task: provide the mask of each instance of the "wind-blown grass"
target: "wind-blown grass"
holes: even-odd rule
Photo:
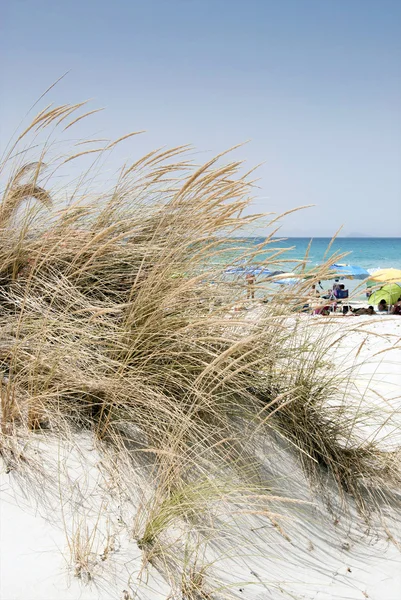
[[[71,439],[76,432],[90,429],[101,452],[110,459],[110,473],[119,487],[136,500],[140,509],[136,519],[138,547],[150,554],[167,531],[183,523],[191,532],[211,518],[210,508],[221,501],[234,512],[245,503],[249,512],[265,516],[280,529],[277,513],[269,507],[279,501],[284,509],[292,498],[272,491],[263,477],[254,440],[275,430],[295,451],[313,483],[332,477],[344,499],[352,495],[364,515],[379,504],[379,495],[390,494],[401,480],[396,455],[358,441],[355,431],[355,418],[346,409],[349,377],[323,367],[332,340],[309,334],[294,310],[303,305],[312,281],[321,279],[336,257],[289,291],[282,290],[251,319],[232,310],[244,301],[244,286],[225,277],[224,246],[234,234],[257,223],[260,215],[243,216],[251,201],[253,185],[242,164],[224,153],[199,166],[187,159],[188,147],[154,151],[122,168],[112,188],[88,193],[85,181],[90,180],[90,169],[78,178],[79,186],[65,186],[66,203],[53,185],[67,163],[106,154],[128,135],[99,148],[55,156],[47,137],[36,161],[10,166],[16,147],[5,157],[1,172],[10,174],[0,209],[0,305],[2,390],[1,395],[1,451],[13,470],[19,468],[13,448],[22,431]],[[78,120],[79,105],[54,108],[42,112],[18,140],[20,145],[36,130],[70,129]],[[245,264],[264,256],[264,263],[277,268],[285,258],[285,251],[275,249],[273,217],[271,235],[254,250],[238,242]],[[187,597],[202,597],[204,573],[201,566],[178,575]],[[84,532],[75,532],[80,563],[87,566],[81,550]],[[40,204],[24,212],[22,203],[30,199]],[[175,567],[183,552],[175,545]],[[24,155],[32,152],[27,141]],[[146,494],[138,491],[146,484]]]

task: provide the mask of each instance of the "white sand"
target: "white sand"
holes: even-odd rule
[[[144,571],[142,553],[133,538],[129,502],[115,497],[103,473],[98,455],[88,433],[79,437],[80,453],[64,444],[59,447],[37,438],[38,471],[35,482],[61,464],[65,465],[59,482],[41,484],[38,501],[24,493],[35,489],[34,484],[20,488],[16,471],[6,472],[6,466],[2,463],[0,478],[0,600],[115,600],[126,598],[168,598],[172,592],[171,585],[149,564]],[[224,597],[223,585],[237,597],[262,600],[272,598],[298,598],[306,600],[360,599],[401,600],[401,547],[397,548],[397,539],[401,540],[400,518],[388,511],[385,515],[386,523],[395,540],[387,539],[385,534],[377,535],[353,515],[346,517],[338,506],[330,516],[321,500],[312,505],[295,505],[286,511],[289,518],[281,522],[286,538],[264,517],[256,515],[227,516],[232,533],[216,547],[207,548],[206,557],[213,562],[204,579],[213,597]],[[357,387],[365,392],[364,401],[372,407],[371,419],[364,426],[364,437],[380,440],[384,446],[401,440],[401,317],[347,317],[329,324],[326,317],[307,318],[313,327],[329,326],[343,332],[358,325],[359,330],[344,336],[334,358],[341,366],[351,365],[358,351]],[[288,481],[280,480],[280,487],[288,488],[288,496],[303,500],[313,500],[308,484],[301,475],[294,479],[291,474],[300,470],[295,460],[287,451],[262,440],[260,452],[266,459],[266,475],[271,477],[273,487],[276,476],[288,472]],[[91,548],[91,570],[95,578],[87,583],[85,576],[77,579],[71,566],[66,536],[77,529],[77,505],[90,531],[96,526],[98,530]],[[113,548],[104,561],[102,554],[112,536]],[[278,502],[274,508],[279,512],[283,509]]]

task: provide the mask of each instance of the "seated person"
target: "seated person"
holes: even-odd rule
[[[360,308],[353,311],[355,315],[374,315],[375,313],[374,308],[373,306],[369,306],[366,310],[366,308]]]
[[[327,316],[329,315],[331,310],[331,306],[329,305],[325,305],[323,306],[317,307],[313,310],[312,314],[315,315],[322,315]]]
[[[344,299],[348,298],[349,294],[349,291],[345,289],[345,287],[342,283],[335,292],[332,292],[335,294],[336,298],[341,300]]]
[[[385,299],[381,299],[378,305],[378,311],[381,312],[388,312],[388,307],[387,303]]]
[[[394,315],[400,315],[401,317],[401,297],[399,297],[397,301],[394,305],[391,311],[391,314]]]
[[[351,306],[349,305],[344,305],[342,311],[344,316],[350,316],[354,315],[354,312]]]
[[[337,278],[331,289],[327,290],[326,294],[322,297],[324,298],[333,300],[337,298],[337,292],[340,288],[339,280]]]

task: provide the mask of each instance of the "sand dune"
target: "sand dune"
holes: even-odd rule
[[[36,458],[37,469],[27,481],[19,472],[3,464],[0,482],[1,515],[0,522],[0,595],[3,600],[87,600],[103,600],[138,597],[151,599],[178,597],[176,587],[163,575],[156,562],[147,563],[133,535],[133,522],[138,498],[121,498],[102,465],[102,458],[94,447],[90,433],[77,434],[77,438],[61,443],[39,432],[28,441],[30,455]],[[205,589],[215,598],[231,596],[256,599],[280,598],[325,599],[349,599],[398,600],[401,596],[400,518],[389,506],[385,506],[370,528],[362,522],[352,507],[345,511],[339,498],[328,511],[326,502],[311,490],[291,449],[273,435],[269,438],[260,439],[258,451],[273,493],[277,490],[298,501],[292,504],[275,503],[279,516],[275,522],[257,514],[246,514],[245,510],[221,512],[216,516],[217,522],[225,522],[226,538],[214,540],[212,531],[198,551],[202,558]],[[379,439],[383,447],[396,442],[401,430],[401,345],[401,319],[388,317],[358,317],[358,330],[347,334],[347,329],[356,325],[356,319],[335,320],[330,324],[325,319],[308,318],[309,327],[336,327],[343,339],[334,357],[342,369],[356,360],[358,364],[356,386],[365,391],[364,400],[372,409],[362,434]],[[84,546],[88,552],[88,569],[77,573],[68,543]],[[182,536],[186,525],[178,521],[168,533],[171,538]],[[328,477],[327,490],[332,485]]]

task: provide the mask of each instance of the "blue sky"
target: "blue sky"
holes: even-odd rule
[[[317,206],[287,219],[282,227],[284,235],[332,235],[343,222],[345,233],[391,236],[401,236],[401,0],[184,0],[68,0],[14,0],[2,6],[0,46],[1,55],[0,134],[2,147],[29,107],[54,80],[69,69],[71,73],[50,93],[49,100],[64,103],[93,98],[93,106],[108,107],[92,119],[92,130],[113,138],[136,129],[147,129],[146,135],[135,139],[135,151],[142,153],[154,147],[192,143],[200,150],[198,161],[246,139],[251,142],[235,153],[251,166],[264,162],[259,171],[259,188],[253,207],[255,211],[283,211],[306,203]]]

